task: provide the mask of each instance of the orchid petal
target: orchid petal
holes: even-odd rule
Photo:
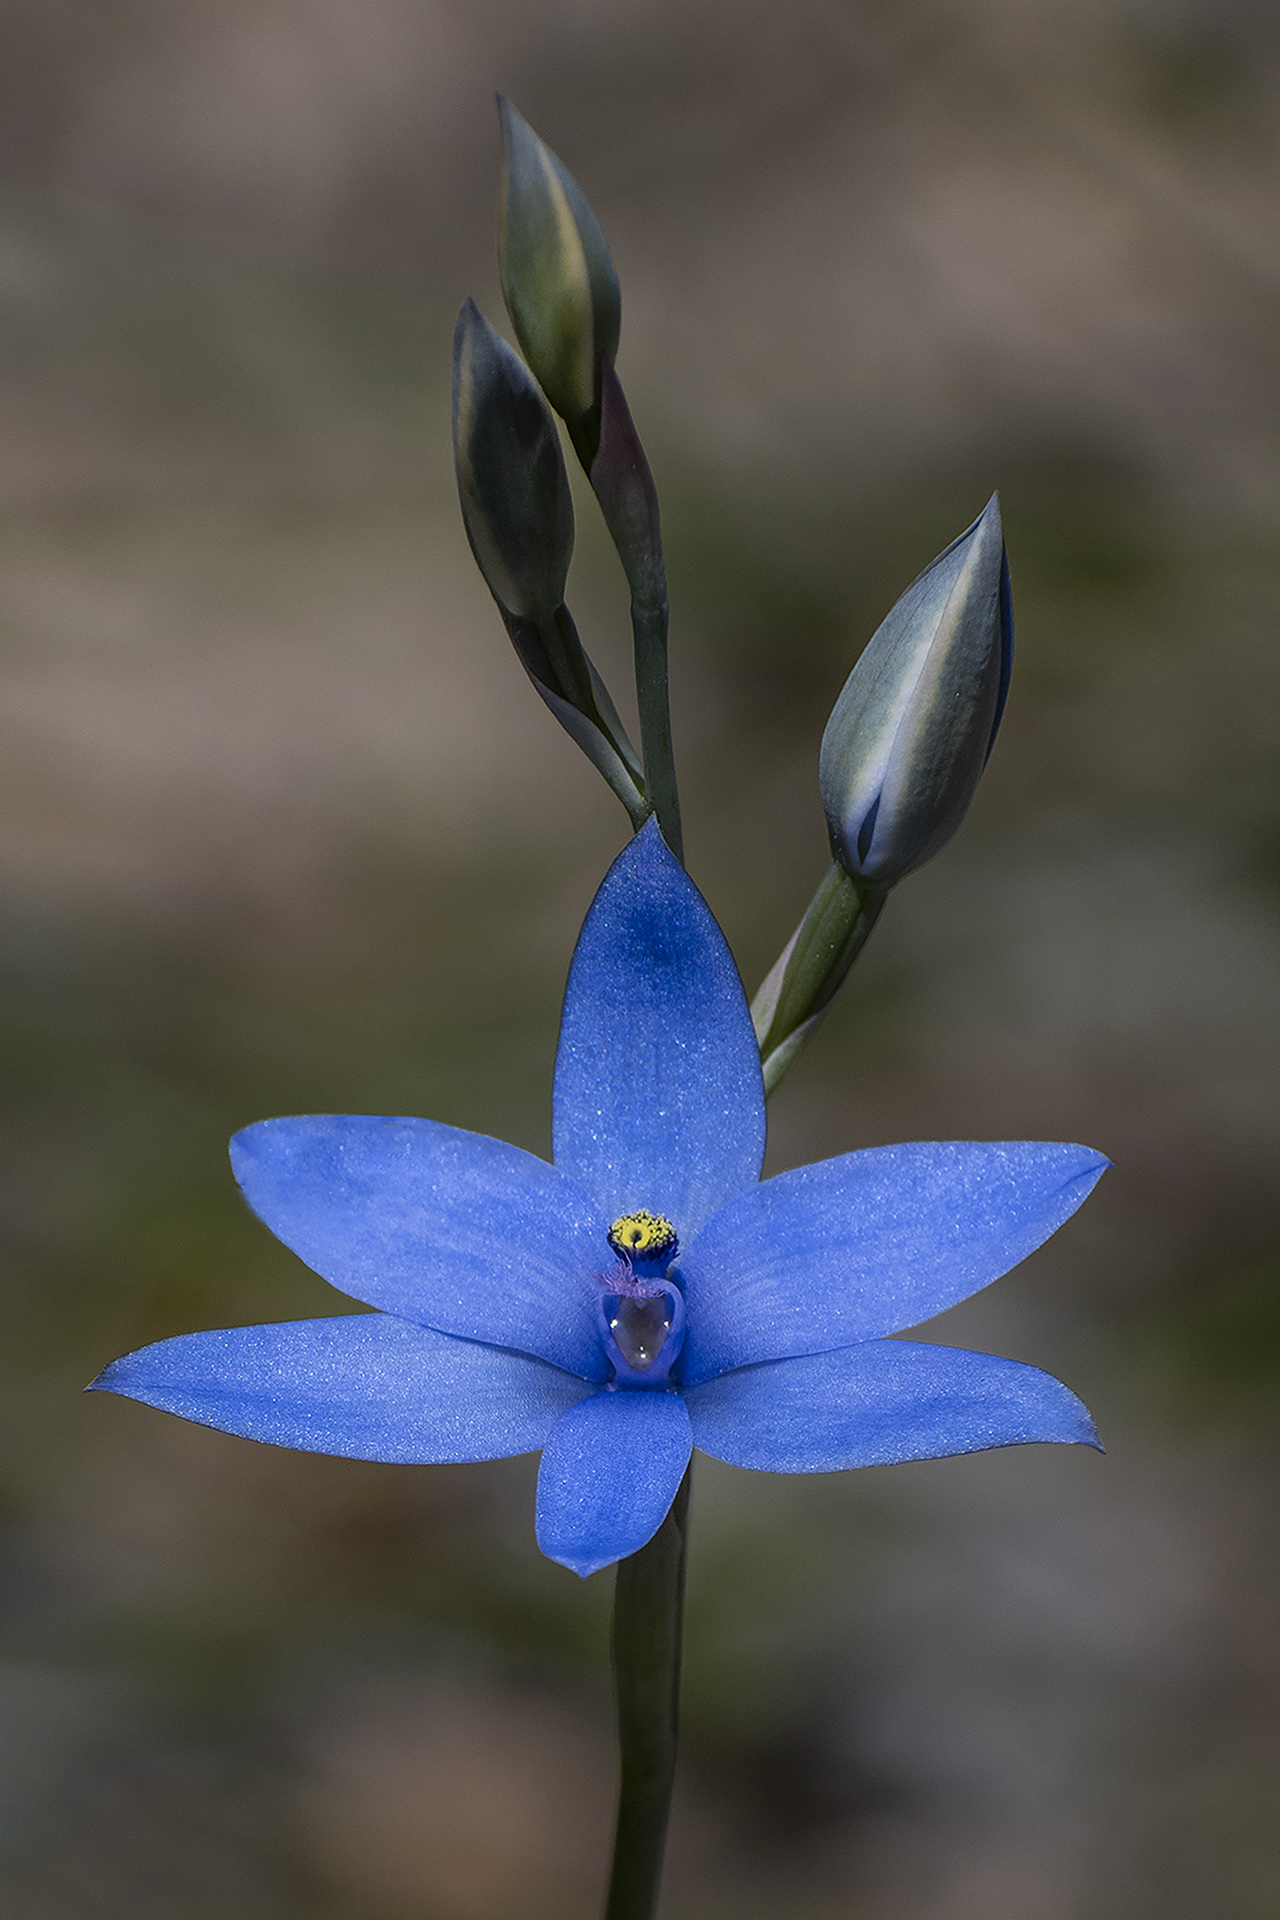
[[[587,1390],[583,1384],[538,1360],[451,1337],[390,1316],[377,1313],[236,1328],[181,1336],[153,1344],[112,1363],[91,1387],[124,1395],[204,1425],[262,1442],[319,1453],[396,1463],[445,1463],[502,1457],[539,1449],[561,1415]]]
[[[537,1536],[542,1552],[583,1577],[640,1549],[657,1531],[669,1509],[687,1465],[692,1445],[688,1412],[681,1397],[667,1392],[634,1390],[598,1394],[580,1402],[559,1418],[544,1448],[538,1479]]]
[[[596,1326],[596,1274],[610,1270],[612,1259],[599,1215],[587,1195],[547,1163],[502,1142],[421,1119],[339,1115],[275,1119],[247,1128],[232,1141],[232,1163],[247,1201],[274,1234],[328,1281],[356,1299],[445,1333],[526,1352],[593,1381],[608,1377]]]
[[[959,1454],[1041,1441],[1099,1446],[1093,1423],[1081,1402],[1052,1376],[1024,1364],[976,1352],[893,1340],[875,1341],[840,1350],[762,1365],[725,1375],[687,1392],[696,1447],[741,1468],[794,1473],[819,1472]]]
[[[1083,1200],[1109,1162],[1083,1146],[1032,1142],[937,1142],[868,1149],[793,1170],[746,1190],[722,1208],[680,1258],[676,1274],[685,1292],[689,1320],[681,1372],[686,1385],[762,1361],[835,1349],[919,1324],[995,1280],[1047,1239]]]
[[[758,1179],[764,1148],[764,1102],[758,1050],[742,988],[727,943],[700,894],[666,847],[652,819],[611,867],[587,915],[569,971],[553,1093],[555,1164],[597,1198],[607,1220],[643,1207],[667,1215],[685,1242],[731,1194]]]

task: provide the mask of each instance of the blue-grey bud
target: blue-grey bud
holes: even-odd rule
[[[454,338],[453,426],[456,475],[464,525],[478,566],[500,607],[509,615],[533,622],[552,616],[562,602],[574,541],[574,515],[558,430],[545,399],[520,358],[468,300],[461,310]]]
[[[854,879],[880,887],[892,885],[936,854],[961,824],[991,750],[1004,706],[1012,655],[1012,620],[1008,572],[996,495],[976,522],[916,579],[869,642],[835,704],[820,746],[820,788],[835,858]]]
[[[587,465],[599,430],[601,362],[616,357],[621,313],[618,280],[604,236],[589,203],[568,171],[504,97],[498,98],[505,155],[498,218],[498,263],[503,294],[520,347],[551,404],[563,416]]]

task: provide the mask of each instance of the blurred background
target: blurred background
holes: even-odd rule
[[[771,1166],[917,1136],[1080,1138],[1117,1162],[1083,1213],[1011,1277],[929,1331],[1053,1369],[1093,1406],[1109,1455],[1043,1448],[800,1481],[700,1466],[695,1493],[684,1759],[664,1915],[694,1920],[1268,1920],[1279,1910],[1280,1273],[1275,1215],[1280,1007],[1280,388],[1278,384],[1280,25],[1256,0],[398,0],[6,0],[0,94],[0,1184],[4,1250],[0,1414],[0,1871],[12,1920],[586,1920],[600,1897],[611,1799],[606,1574],[583,1585],[536,1554],[532,1462],[403,1470],[261,1449],[80,1388],[115,1354],[187,1329],[345,1309],[240,1204],[224,1155],[234,1127],[294,1110],[420,1112],[546,1151],[558,1001],[575,931],[626,820],[525,684],[468,554],[452,492],[449,337],[469,293],[496,322],[494,87],[507,91],[582,182],[608,232],[625,291],[621,369],[662,490],[673,600],[674,680],[690,860],[754,988],[825,869],[815,752],[824,717],[862,645],[909,580],[1002,489],[1019,625],[1018,665],[1000,746],[958,842],[896,894],[836,1013],[773,1103]],[[583,500],[570,604],[617,694],[629,675],[621,576]]]

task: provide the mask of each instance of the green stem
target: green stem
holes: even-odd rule
[[[766,1096],[772,1092],[820,1022],[875,924],[887,896],[887,888],[856,883],[834,862],[812,899],[801,924],[756,994],[751,1011],[760,1050]]]
[[[614,1850],[604,1920],[651,1920],[657,1903],[676,1756],[690,1468],[686,1472],[666,1520],[646,1546],[617,1564],[612,1649],[620,1762],[620,1780]]]
[[[637,699],[645,791],[657,814],[666,843],[675,857],[683,862],[683,840],[670,717],[668,678],[668,605],[664,592],[660,598],[632,599],[631,616],[634,640]]]
[[[668,601],[657,494],[650,467],[615,371],[608,359],[600,362],[600,409],[594,445],[590,434],[574,439],[625,572],[629,587],[645,794],[656,812],[668,847],[683,862],[682,834],[669,711],[668,676]]]

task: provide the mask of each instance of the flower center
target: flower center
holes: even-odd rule
[[[607,1239],[614,1252],[633,1265],[669,1264],[677,1245],[677,1236],[671,1222],[664,1216],[642,1210],[618,1217],[608,1229]]]
[[[615,1370],[614,1386],[666,1387],[671,1366],[680,1352],[684,1335],[684,1304],[681,1292],[665,1275],[678,1246],[676,1231],[668,1218],[643,1210],[619,1217],[608,1229],[607,1240],[618,1259],[613,1274],[601,1276],[600,1324],[606,1352]]]

